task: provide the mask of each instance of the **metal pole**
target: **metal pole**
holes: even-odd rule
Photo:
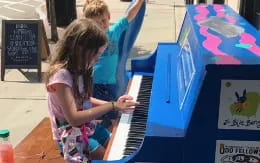
[[[55,42],[57,42],[59,38],[58,37],[57,27],[56,18],[55,4],[54,0],[48,0],[50,1],[49,5],[50,3],[50,16],[51,32],[51,40]]]
[[[206,0],[198,0],[198,3],[206,3]]]
[[[194,4],[194,0],[186,0],[186,4]]]

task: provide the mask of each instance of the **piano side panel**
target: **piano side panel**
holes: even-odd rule
[[[184,162],[190,163],[194,160],[197,162],[215,162],[216,140],[225,140],[256,141],[260,141],[259,130],[242,130],[218,129],[218,125],[220,97],[221,80],[225,79],[240,80],[259,80],[260,85],[260,76],[255,74],[259,74],[260,70],[260,65],[241,65],[233,66],[229,65],[224,66],[218,65],[209,65],[207,68],[207,74],[200,94],[189,126],[187,131],[186,136],[184,143]]]
[[[194,30],[195,37],[198,41],[201,54],[201,58],[203,58],[204,62],[203,66],[204,78],[200,92],[190,121],[187,125],[188,128],[185,136],[184,147],[184,158],[183,162],[187,163],[196,161],[197,162],[215,162],[215,158],[216,148],[217,140],[235,140],[243,142],[244,141],[260,141],[259,130],[241,129],[219,129],[218,126],[219,116],[221,85],[221,80],[259,80],[260,64],[260,53],[259,49],[260,41],[260,33],[243,18],[238,15],[227,6],[223,5],[198,5],[194,6],[190,5],[189,4],[185,20],[190,19],[190,25]],[[233,37],[226,37],[223,35],[204,26],[199,26],[198,23],[213,16],[220,17],[222,20],[245,30],[244,32],[237,36]],[[242,152],[231,152],[225,156],[233,156],[240,153],[247,154]],[[231,115],[232,119],[237,115]],[[237,116],[239,120],[242,117]]]

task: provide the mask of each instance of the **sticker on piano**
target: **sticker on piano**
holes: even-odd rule
[[[235,129],[256,130],[260,130],[260,80],[222,80],[221,84],[220,103],[219,108],[218,129]]]
[[[215,159],[215,163],[259,163],[260,161],[260,142],[254,141],[243,141],[223,140],[217,140],[216,145]]]

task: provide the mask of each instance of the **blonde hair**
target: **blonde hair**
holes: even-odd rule
[[[73,84],[73,90],[76,98],[82,100],[91,97],[92,93],[92,67],[87,70],[85,68],[87,64],[89,68],[93,60],[97,57],[99,49],[103,46],[107,44],[107,39],[106,35],[100,27],[93,20],[84,18],[85,19],[79,19],[74,21],[67,27],[65,32],[63,36],[59,41],[56,48],[55,55],[52,59],[48,70],[46,73],[46,85],[47,85],[51,76],[55,73],[61,69],[66,69],[72,74]],[[82,96],[79,92],[78,85],[78,79],[80,75],[83,75],[84,89],[84,93]]]
[[[108,5],[102,0],[86,0],[83,10],[83,13],[86,18],[95,18],[100,17],[107,13],[109,13]]]

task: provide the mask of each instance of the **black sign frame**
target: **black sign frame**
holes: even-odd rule
[[[42,47],[43,49],[41,42],[43,31],[43,24],[42,20],[36,19],[38,20],[28,19],[24,20],[20,19],[18,20],[2,20],[2,43],[1,66],[1,80],[4,81],[5,71],[5,69],[37,69],[38,73],[37,71],[39,81],[41,81],[41,59]],[[8,57],[6,51],[6,41],[10,41],[8,40],[6,40],[6,28],[8,24],[36,24],[37,26],[37,40],[35,40],[37,48],[37,55],[35,60],[36,60],[34,64],[28,65],[20,65],[10,64],[6,62],[6,58]]]

